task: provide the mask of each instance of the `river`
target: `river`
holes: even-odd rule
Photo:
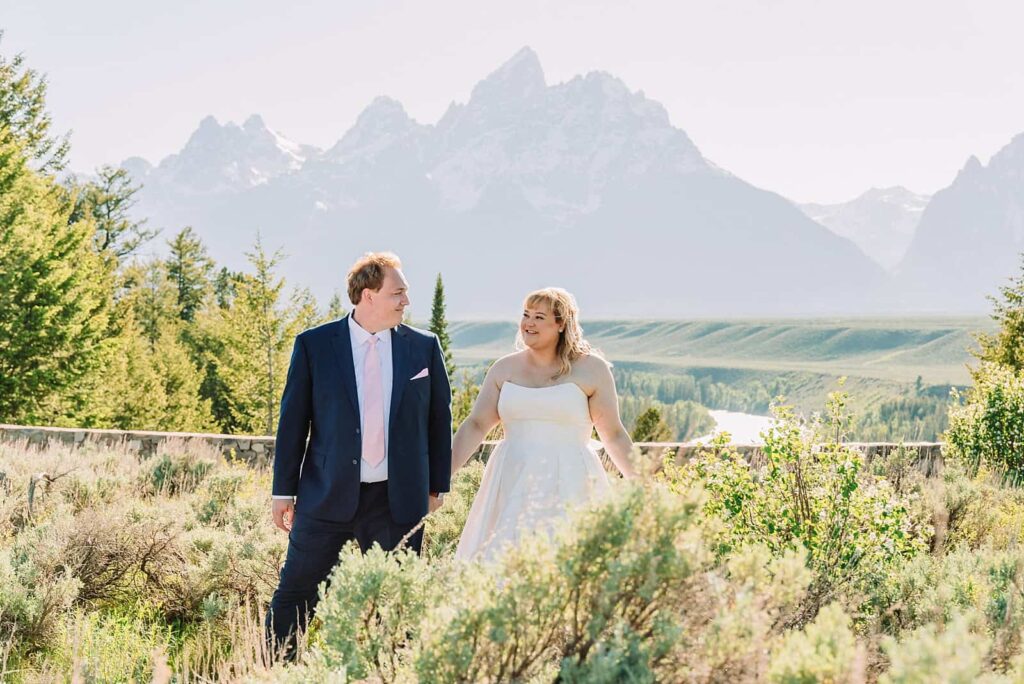
[[[770,417],[723,410],[709,410],[709,414],[715,420],[716,425],[712,433],[692,439],[689,443],[695,443],[708,441],[716,434],[722,431],[730,432],[732,443],[743,444],[759,444],[763,442],[759,434],[768,428],[774,420]]]

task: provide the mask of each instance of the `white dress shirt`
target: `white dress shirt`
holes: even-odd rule
[[[393,383],[392,346],[391,329],[386,329],[376,334],[378,355],[381,364],[382,392],[384,407],[385,443],[385,458],[376,466],[372,466],[360,457],[360,481],[364,483],[381,482],[388,478],[388,447],[389,441],[390,407]],[[362,413],[364,364],[371,334],[364,329],[355,321],[351,314],[348,318],[349,324],[349,334],[354,365],[358,403],[360,410],[360,434],[364,433],[365,421]],[[273,499],[291,499],[295,497],[286,495],[274,495]]]
[[[391,397],[393,384],[392,346],[391,329],[386,329],[376,334],[378,356],[381,364],[382,394],[384,405],[385,447],[385,458],[376,466],[372,466],[360,458],[360,481],[366,483],[385,481],[388,476],[388,453]],[[356,322],[351,314],[348,318],[360,415],[360,430],[362,435],[365,427],[365,421],[362,410],[364,404],[363,395],[363,382],[365,358],[372,335],[364,329]]]

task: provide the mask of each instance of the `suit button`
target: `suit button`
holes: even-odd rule
[[[357,464],[357,460],[352,460],[352,464],[355,465]]]
[[[355,431],[356,434],[360,434],[360,429],[358,428],[356,428]]]

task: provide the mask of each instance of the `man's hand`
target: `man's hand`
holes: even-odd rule
[[[428,513],[432,513],[438,510],[443,505],[442,497],[438,495],[434,494],[430,494],[428,500]]]
[[[286,532],[290,532],[294,516],[294,502],[292,498],[282,499],[272,499],[272,512],[274,524],[280,529]]]

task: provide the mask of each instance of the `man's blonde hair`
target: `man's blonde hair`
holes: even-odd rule
[[[363,290],[367,288],[373,291],[379,290],[383,285],[386,268],[400,269],[402,265],[398,256],[390,252],[368,252],[358,259],[353,265],[347,275],[347,287],[349,299],[353,305],[359,305]]]

